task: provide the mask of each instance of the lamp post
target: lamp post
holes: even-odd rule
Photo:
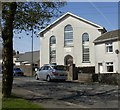
[[[32,56],[31,60],[32,59],[31,63],[32,63],[31,67],[32,69],[32,75],[33,77],[33,31],[34,33],[33,28],[32,26],[32,34],[31,38],[32,36],[32,40],[31,53],[31,58]]]
[[[30,25],[32,33],[31,40],[32,40],[31,43],[32,43],[31,46],[31,67],[32,77],[33,75],[33,40],[34,28],[34,22],[33,17],[34,19],[34,14],[35,13],[31,12],[31,17],[30,15],[31,23]]]

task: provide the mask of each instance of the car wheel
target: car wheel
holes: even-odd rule
[[[37,80],[39,80],[38,75],[36,73],[35,78]]]
[[[49,83],[51,80],[50,75],[49,77],[48,75],[46,79]]]

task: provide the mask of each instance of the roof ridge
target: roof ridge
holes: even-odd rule
[[[72,16],[85,22],[87,22],[87,23],[92,25],[98,27],[98,29],[103,29],[105,28],[97,24],[83,18],[70,12],[67,12],[61,16],[53,22],[50,24],[45,28],[38,33],[40,35],[45,31],[50,28],[56,23],[63,18],[68,15]]]
[[[114,30],[107,32],[106,32],[94,40],[94,43],[103,42],[104,41],[111,40],[115,40],[119,38],[119,35],[117,34],[120,30],[120,29],[116,29],[118,30]]]

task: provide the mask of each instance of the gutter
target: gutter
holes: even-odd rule
[[[110,41],[118,40],[118,37],[114,37],[116,38],[111,38],[107,39],[99,40],[94,41],[93,43],[100,43]]]

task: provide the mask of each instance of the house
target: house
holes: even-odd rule
[[[78,67],[89,68],[95,67],[95,50],[93,41],[100,36],[105,32],[106,32],[105,28],[80,17],[68,12],[62,16],[56,20],[56,21],[49,25],[39,33],[40,37],[40,45],[41,43],[40,49],[41,53],[40,54],[40,64],[41,66],[45,64],[54,63],[60,65],[68,65],[73,63]]]
[[[17,54],[13,55],[13,61],[14,65],[20,66],[21,62],[19,62],[19,59],[22,54],[23,56],[23,53],[19,53],[21,54]]]
[[[38,62],[40,62],[39,58],[40,54],[39,56],[40,52],[41,51],[33,51],[33,53],[31,52],[27,52],[19,54],[16,54],[14,57],[14,63],[16,67],[19,67],[24,71],[25,75],[30,75],[28,76],[32,75],[32,70],[34,72],[36,67],[37,68],[38,68],[40,63]],[[32,56],[33,54],[33,58]]]
[[[32,57],[32,52],[27,52],[19,54],[16,54],[14,57],[15,61],[14,59],[15,64],[19,66],[20,65],[24,64],[25,65],[31,65],[33,63],[34,64],[38,64],[39,60],[39,51],[33,51],[33,60]]]
[[[120,28],[119,30],[115,30],[108,32],[105,33],[99,37],[94,41],[95,45],[95,71],[97,73],[120,73]]]

